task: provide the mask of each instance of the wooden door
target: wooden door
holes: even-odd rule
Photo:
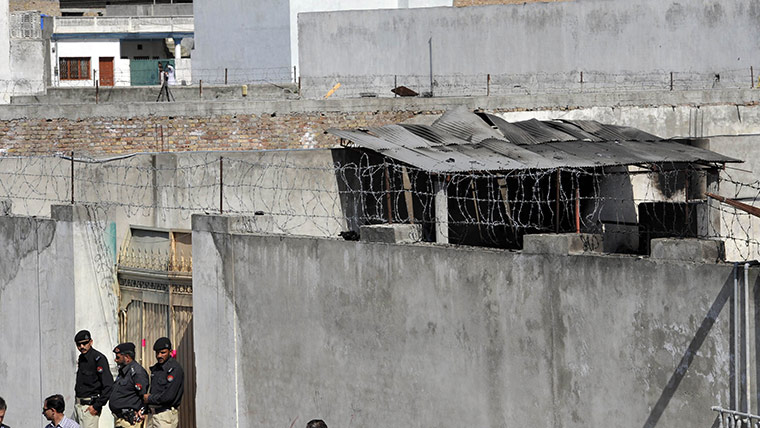
[[[114,57],[99,57],[99,82],[100,86],[114,86]]]

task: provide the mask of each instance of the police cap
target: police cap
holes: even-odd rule
[[[87,330],[82,330],[77,333],[76,334],[74,339],[75,343],[77,343],[91,340],[91,335],[89,331]]]
[[[170,339],[166,337],[160,337],[155,343],[152,350],[157,351],[163,350],[165,349],[170,350],[172,349],[172,345]]]
[[[118,345],[113,350],[114,353],[121,354],[129,355],[133,357],[134,359],[135,353],[135,346],[134,344],[130,342],[126,342]]]

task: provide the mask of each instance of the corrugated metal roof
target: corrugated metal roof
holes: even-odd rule
[[[540,121],[534,119],[511,123],[495,115],[484,113],[480,116],[466,109],[458,108],[444,114],[430,126],[405,124],[384,126],[363,131],[327,129],[332,134],[350,141],[357,145],[431,172],[498,171],[533,169],[579,168],[660,163],[725,163],[742,161],[707,150],[658,137],[635,128],[604,124],[589,120]]]

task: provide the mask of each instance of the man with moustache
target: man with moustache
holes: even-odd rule
[[[167,337],[161,337],[155,343],[153,348],[156,353],[157,363],[151,367],[151,382],[150,393],[144,395],[144,400],[151,414],[148,424],[148,428],[177,428],[179,422],[178,409],[183,394],[184,374],[182,367],[171,355],[172,343]]]
[[[114,428],[136,428],[144,418],[143,397],[148,390],[149,382],[147,373],[143,367],[135,361],[135,345],[130,342],[120,344],[114,350],[115,360],[119,367],[110,398],[109,406],[115,417]]]

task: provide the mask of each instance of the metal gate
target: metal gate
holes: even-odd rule
[[[121,342],[133,342],[136,346],[136,359],[147,371],[156,361],[152,346],[159,337],[169,337],[177,353],[176,358],[185,371],[184,395],[179,410],[179,428],[195,428],[195,366],[193,338],[191,232],[139,227],[132,227],[125,243],[120,250],[118,265],[118,279],[120,292],[119,333]]]
[[[158,71],[159,62],[164,67],[169,64],[176,68],[174,59],[132,59],[130,62],[130,80],[132,86],[160,85],[160,81]]]

